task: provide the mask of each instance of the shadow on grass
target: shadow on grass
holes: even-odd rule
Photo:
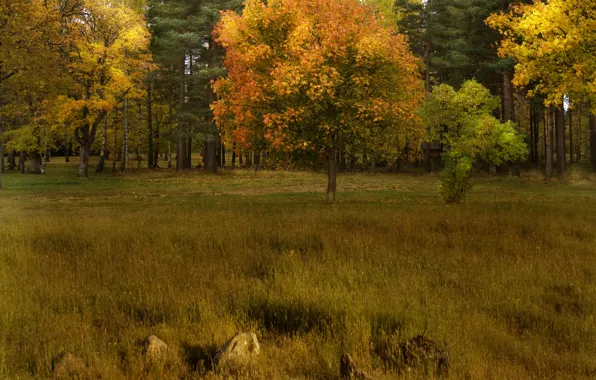
[[[186,342],[182,343],[182,351],[184,359],[190,368],[200,374],[204,374],[214,369],[214,364],[213,360],[216,354],[217,348],[214,344],[204,345],[192,345]]]
[[[258,323],[267,330],[280,334],[292,335],[314,331],[324,334],[335,334],[345,328],[345,315],[342,313],[336,313],[325,309],[319,306],[300,302],[285,302],[262,299],[251,299],[246,307],[246,313],[249,319]]]

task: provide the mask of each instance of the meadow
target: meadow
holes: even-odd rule
[[[437,175],[340,173],[336,204],[325,205],[325,173],[229,170],[214,175],[192,170],[179,174],[167,169],[95,174],[86,179],[77,179],[75,166],[51,162],[45,176],[4,173],[0,201],[0,379],[50,378],[54,357],[64,351],[80,357],[103,379],[161,378],[165,379],[224,378],[230,374],[210,371],[209,361],[216,349],[237,331],[256,331],[263,351],[249,372],[233,376],[261,379],[338,379],[340,354],[347,352],[375,378],[417,378],[425,375],[395,372],[375,353],[386,344],[425,334],[450,353],[450,379],[588,379],[596,376],[596,178],[575,169],[566,183],[544,182],[539,173],[523,173],[521,178],[479,177],[464,204],[446,206],[439,197]],[[143,360],[139,342],[153,333],[169,344],[167,363],[162,367],[149,367]]]

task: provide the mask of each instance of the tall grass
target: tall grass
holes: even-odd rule
[[[51,376],[52,360],[63,351],[82,357],[102,378],[195,378],[219,376],[208,371],[213,350],[238,330],[254,329],[260,337],[263,353],[247,378],[338,378],[340,353],[348,352],[366,368],[380,376],[395,376],[373,352],[388,340],[400,341],[424,332],[451,352],[451,377],[477,379],[595,378],[596,374],[596,193],[592,183],[557,185],[528,180],[481,179],[467,203],[455,207],[443,205],[435,192],[437,177],[347,175],[340,178],[339,204],[324,206],[322,176],[302,173],[239,172],[217,175],[140,172],[127,175],[104,175],[79,182],[67,168],[42,178],[8,174],[0,198],[0,378],[45,378]],[[165,368],[149,368],[142,359],[139,341],[154,333],[170,346]]]

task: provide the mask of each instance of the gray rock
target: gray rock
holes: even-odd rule
[[[166,352],[168,347],[166,343],[165,343],[154,335],[149,335],[143,342],[143,353],[145,357],[149,362],[153,363],[161,361],[165,359]]]
[[[91,372],[82,359],[74,356],[70,353],[65,353],[55,358],[53,366],[53,377],[56,379],[92,379]]]
[[[214,359],[214,363],[218,368],[228,364],[246,364],[250,362],[259,354],[260,346],[256,335],[251,332],[247,332],[243,333],[238,333],[228,340],[222,347],[218,349]]]

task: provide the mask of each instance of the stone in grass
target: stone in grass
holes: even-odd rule
[[[220,368],[227,364],[239,365],[248,364],[259,354],[260,346],[256,334],[249,332],[237,333],[225,343],[222,347],[218,349],[214,359],[215,366]]]
[[[156,363],[164,360],[168,348],[167,344],[154,335],[150,335],[142,342],[143,348],[143,354],[149,363]]]
[[[54,360],[53,369],[53,379],[76,379],[80,380],[87,379],[92,379],[91,372],[82,359],[74,356],[70,353],[63,353]]]
[[[354,361],[349,354],[344,353],[340,359],[340,378],[343,380],[372,380],[373,378],[360,369]]]
[[[433,375],[441,377],[447,377],[449,369],[449,360],[448,353],[444,350],[440,349],[434,341],[423,335],[419,335],[402,343],[400,348],[404,366],[407,371],[417,371],[424,370],[426,375]]]

